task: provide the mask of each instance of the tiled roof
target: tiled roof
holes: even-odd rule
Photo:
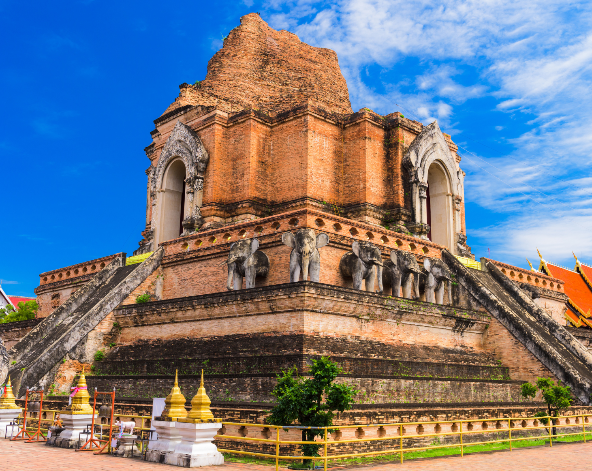
[[[541,257],[541,270],[545,272],[549,275],[564,281],[564,291],[568,298],[568,308],[565,314],[565,318],[576,327],[586,326],[592,329],[592,285],[590,282],[592,279],[592,268],[582,264],[576,259],[576,265],[573,271],[566,268],[547,262]]]
[[[565,282],[564,289],[565,294],[569,297],[570,304],[581,314],[588,318],[592,318],[592,291],[583,278],[579,273],[547,262],[547,267],[551,275],[564,281]]]
[[[37,300],[36,299],[35,297],[29,297],[13,296],[9,295],[9,297],[14,308],[17,309],[18,307],[18,303],[21,302],[25,302],[33,300]]]
[[[590,288],[592,289],[592,267],[585,265],[578,261],[576,265],[576,267],[583,277]]]

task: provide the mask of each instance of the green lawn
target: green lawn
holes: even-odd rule
[[[389,462],[398,462],[400,458],[398,453],[390,453],[390,454],[333,460],[328,460],[328,467],[337,465],[342,466],[347,466]],[[413,452],[406,452],[404,455],[404,460],[417,459],[444,456],[460,455],[460,445],[455,445],[448,448],[443,448]],[[224,453],[225,462],[234,462],[275,466],[275,459],[266,459],[244,455],[236,455],[228,453]],[[464,454],[505,450],[510,448],[509,441],[479,445],[464,445]],[[548,438],[536,438],[537,437],[528,440],[512,441],[512,449],[518,448],[548,445],[549,441]],[[585,440],[583,434],[563,437],[553,440],[553,443],[562,443],[577,442]],[[281,466],[287,466],[293,464],[299,464],[299,461],[280,460]],[[591,434],[586,434],[586,439],[591,442],[592,439]],[[317,461],[317,466],[322,465],[323,461]],[[441,444],[435,441],[432,445],[436,446]]]

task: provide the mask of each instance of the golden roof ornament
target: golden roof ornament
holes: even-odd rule
[[[71,395],[71,404],[65,410],[72,414],[93,414],[93,407],[89,403],[90,396],[87,389],[86,379],[84,373],[84,365],[77,385],[74,389]]]
[[[178,419],[187,417],[187,412],[185,408],[186,400],[181,391],[178,385],[178,370],[176,370],[174,385],[170,393],[165,400],[165,407],[161,415],[161,420],[168,420],[175,421]]]
[[[533,267],[531,263],[527,257],[526,259],[527,261],[531,271],[535,271],[536,273],[536,271]]]
[[[15,400],[16,399],[13,393],[10,376],[9,375],[8,381],[4,389],[2,396],[0,396],[0,409],[20,409],[20,407],[16,405]]]
[[[192,407],[186,419],[179,420],[182,422],[190,422],[194,423],[211,422],[221,422],[222,419],[215,419],[210,409],[211,401],[207,395],[204,385],[203,370],[202,369],[200,386],[196,394],[193,398],[191,402]]]
[[[547,262],[546,261],[543,257],[540,252],[537,247],[537,249],[536,249],[540,259],[539,269],[538,271],[551,277],[551,273],[547,266]]]

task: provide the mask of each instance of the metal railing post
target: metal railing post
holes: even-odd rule
[[[280,431],[280,427],[276,427],[276,471],[280,470],[279,469],[279,456],[280,442],[279,437]]]
[[[462,427],[463,423],[461,419],[460,424],[460,439],[461,457],[465,456],[464,455],[463,442],[463,432]]]
[[[403,464],[403,424],[400,424],[400,431],[399,429],[400,437],[400,463]]]
[[[583,413],[581,417],[582,421],[583,433],[584,439],[585,444],[586,442],[586,436],[585,423],[585,419]]]
[[[324,471],[327,471],[327,462],[328,456],[327,451],[327,427],[325,427],[324,430]]]
[[[552,447],[552,427],[553,425],[551,417],[550,416],[548,420],[549,424],[549,433],[550,447]]]
[[[508,419],[509,436],[510,450],[511,452],[512,450],[512,434],[511,419]]]

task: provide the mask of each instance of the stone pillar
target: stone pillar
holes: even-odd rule
[[[21,413],[23,409],[18,407],[15,402],[15,397],[13,393],[10,376],[3,392],[2,396],[0,396],[0,438],[4,438],[7,433],[9,437],[18,434],[18,426],[9,424],[16,423],[16,420]],[[11,426],[12,428],[12,434],[11,431]]]
[[[424,224],[428,224],[427,209],[427,190],[428,186],[427,183],[419,182],[418,185],[419,199],[420,207],[419,209],[420,213],[420,217],[417,222]]]

